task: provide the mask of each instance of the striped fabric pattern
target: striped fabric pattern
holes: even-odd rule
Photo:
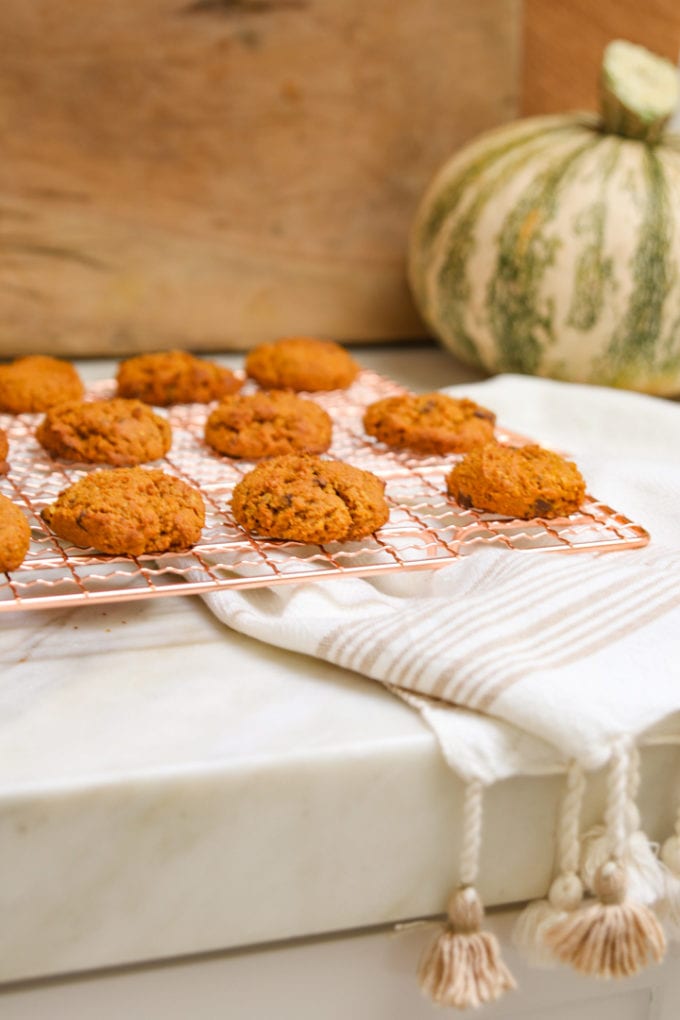
[[[325,635],[316,649],[317,655],[360,673],[388,680],[392,685],[481,711],[492,712],[496,698],[533,672],[562,669],[615,642],[680,605],[680,553],[626,554],[624,562],[611,555],[572,557],[548,564],[537,556],[528,564],[495,552],[482,586],[452,614],[449,598],[425,599],[420,606],[406,605],[393,611],[381,631],[376,632],[375,621],[345,620]],[[449,569],[451,586],[455,593],[457,565]]]

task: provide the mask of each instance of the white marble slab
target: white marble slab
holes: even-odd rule
[[[260,644],[223,628],[197,597],[176,597],[68,610],[0,613],[0,912],[0,981],[10,981],[374,925],[440,911],[455,870],[461,790],[420,718],[372,682],[321,662]],[[499,783],[487,797],[481,888],[488,904],[500,904],[542,893],[548,881],[558,780],[547,778]],[[365,352],[361,359],[420,390],[458,380],[449,358],[435,349]],[[680,763],[680,752],[662,746],[645,751],[642,804],[651,836],[668,832],[672,808],[666,779]],[[109,375],[112,364],[90,363],[82,371],[89,379]],[[586,821],[597,818],[602,793],[594,788],[586,809]]]

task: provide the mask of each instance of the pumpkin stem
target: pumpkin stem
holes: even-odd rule
[[[662,137],[666,124],[675,111],[680,95],[678,70],[670,61],[656,55],[642,47],[623,40],[614,40],[605,48],[600,79],[602,126],[606,132],[654,144]]]

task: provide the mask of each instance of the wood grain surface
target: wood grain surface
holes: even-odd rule
[[[0,356],[32,351],[112,355],[177,346],[199,350],[240,349],[284,333],[311,333],[352,341],[414,336],[423,332],[409,299],[404,270],[408,229],[420,194],[436,167],[457,147],[482,130],[516,116],[521,14],[518,0],[250,0],[4,0],[0,6],[0,127],[4,144],[0,168]]]
[[[524,16],[521,100],[522,112],[526,115],[550,113],[579,109],[596,110],[598,106],[598,81],[603,50],[609,41],[620,38],[642,45],[676,62],[680,53],[680,2],[674,0],[524,0]]]

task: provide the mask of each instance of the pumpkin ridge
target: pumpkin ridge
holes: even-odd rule
[[[561,124],[548,129],[535,127],[525,134],[519,134],[492,149],[486,150],[464,168],[460,174],[445,185],[444,189],[429,209],[429,215],[422,225],[420,241],[425,247],[432,244],[443,222],[450,214],[458,199],[469,183],[473,182],[484,170],[488,165],[515,149],[535,140],[542,140],[549,134],[559,133],[565,131],[565,125]]]
[[[613,269],[613,257],[604,255],[605,241],[605,228],[608,211],[607,192],[610,179],[618,163],[622,147],[620,140],[614,136],[610,136],[611,154],[604,160],[601,170],[601,185],[597,200],[582,210],[575,225],[575,233],[586,234],[586,241],[581,251],[576,257],[574,275],[574,287],[566,320],[566,324],[586,333],[596,325],[603,309],[605,286],[612,281]]]
[[[430,187],[428,194],[436,192],[436,199],[429,201],[427,193],[422,205],[424,216],[416,219],[412,233],[411,252],[418,252],[418,264],[411,262],[411,282],[414,289],[424,295],[425,285],[422,267],[428,260],[430,252],[436,243],[441,229],[460,203],[469,186],[475,182],[488,167],[514,150],[536,141],[542,141],[564,132],[573,130],[574,124],[567,125],[563,122],[550,127],[527,125],[527,132],[516,135],[491,149],[484,150],[467,162],[457,174],[438,189],[439,174]],[[445,174],[449,164],[442,169]]]
[[[484,362],[474,341],[465,325],[465,316],[468,306],[471,288],[466,268],[476,240],[475,228],[480,217],[489,201],[516,173],[553,146],[554,137],[542,145],[532,145],[523,149],[501,165],[492,178],[479,188],[472,202],[458,220],[451,214],[449,229],[443,229],[437,245],[445,254],[445,260],[438,267],[436,253],[432,253],[433,270],[432,274],[431,295],[432,305],[436,307],[443,331],[450,336],[460,350],[460,355],[476,366],[484,367]],[[426,300],[424,310],[427,320],[429,304]],[[464,197],[464,192],[460,193],[456,209]]]
[[[558,240],[544,238],[542,230],[554,216],[560,190],[583,156],[592,152],[593,147],[604,140],[601,136],[594,144],[592,137],[577,148],[567,158],[562,157],[533,179],[525,189],[524,194],[503,224],[498,239],[498,255],[495,269],[487,289],[487,311],[502,370],[527,374],[537,374],[545,342],[554,340],[553,318],[554,308],[550,299],[544,312],[538,308],[539,287],[544,272],[554,261]]]
[[[649,373],[661,330],[664,304],[671,286],[670,265],[670,237],[669,218],[671,213],[666,184],[659,160],[653,148],[646,146],[644,164],[648,185],[648,197],[640,229],[639,242],[632,260],[632,272],[634,283],[627,309],[621,324],[596,366],[596,371],[608,376],[612,385],[625,386],[628,379],[635,376],[640,368]]]

